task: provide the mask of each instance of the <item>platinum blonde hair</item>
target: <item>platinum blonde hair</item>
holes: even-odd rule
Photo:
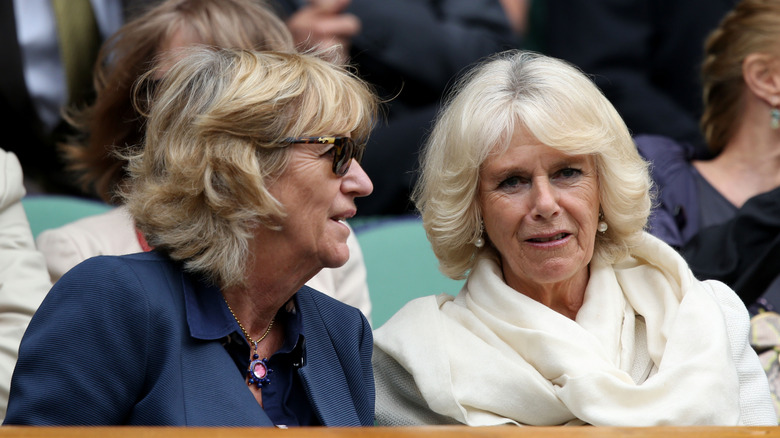
[[[639,156],[627,127],[613,107],[589,78],[576,68],[561,60],[526,51],[509,51],[498,54],[475,67],[456,84],[439,115],[421,157],[421,174],[413,194],[413,199],[422,216],[424,226],[443,273],[454,279],[463,279],[472,268],[480,251],[495,251],[488,245],[482,248],[475,247],[474,242],[479,235],[482,221],[478,200],[480,167],[490,154],[500,153],[509,147],[514,132],[524,130],[544,144],[567,154],[593,156],[598,174],[600,207],[610,228],[604,233],[597,233],[595,254],[613,262],[625,256],[642,235],[651,208],[650,181],[647,163]]]
[[[138,107],[151,102],[144,145],[126,157],[131,184],[122,194],[136,224],[152,246],[181,262],[187,271],[198,273],[221,287],[245,284],[247,263],[251,260],[249,245],[256,227],[278,228],[279,220],[285,216],[285,207],[269,193],[267,184],[286,170],[290,149],[284,139],[290,137],[350,133],[357,142],[366,140],[376,118],[377,100],[369,87],[350,72],[313,55],[197,47],[186,50],[184,57],[154,86],[154,71],[149,72],[136,87]],[[152,96],[144,96],[143,90],[155,89]]]

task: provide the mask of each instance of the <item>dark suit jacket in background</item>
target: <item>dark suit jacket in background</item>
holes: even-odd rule
[[[154,425],[187,426],[271,426],[271,422],[246,386],[245,376],[220,342],[226,335],[240,329],[231,319],[218,338],[206,334],[215,330],[195,326],[188,320],[187,305],[224,305],[217,289],[205,285],[186,273],[166,257],[154,252],[124,256],[105,256],[89,259],[68,272],[52,289],[31,322],[21,344],[19,358],[12,382],[6,424],[51,425]],[[374,420],[374,383],[371,365],[372,335],[370,327],[360,311],[304,286],[294,297],[302,319],[302,332],[305,339],[305,362],[298,371],[315,413],[325,426],[371,426]]]
[[[706,36],[716,28],[723,16],[736,4],[735,0],[534,0],[534,8],[541,7],[543,12],[533,15],[541,18],[533,24],[531,31],[537,34],[541,50],[549,55],[567,60],[594,76],[594,80],[621,115],[633,134],[658,134],[694,144],[699,152],[706,155],[706,149],[698,124],[702,109],[701,94],[700,68]]]
[[[499,0],[352,0],[347,10],[361,20],[361,32],[351,40],[351,64],[355,65],[360,76],[375,86],[380,96],[388,101],[386,121],[381,119],[372,133],[362,165],[374,184],[374,191],[370,196],[356,199],[359,215],[367,215],[404,213],[414,209],[409,200],[409,194],[415,181],[420,149],[431,127],[446,88],[472,64],[494,53],[519,46],[520,40],[513,32]],[[306,0],[275,0],[286,15],[294,12]]]
[[[67,174],[63,172],[64,164],[60,158],[56,149],[56,143],[64,141],[66,137],[76,133],[62,120],[54,132],[48,132],[38,115],[27,89],[24,77],[22,54],[18,41],[13,2],[9,0],[2,0],[0,6],[0,57],[3,61],[3,66],[0,70],[0,133],[0,148],[13,152],[18,156],[26,176],[37,181],[45,191],[71,193],[80,193]],[[121,0],[126,17],[131,18],[161,0]]]

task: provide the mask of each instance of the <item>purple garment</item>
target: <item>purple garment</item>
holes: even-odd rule
[[[691,163],[694,150],[690,145],[659,136],[641,135],[634,139],[640,154],[651,163],[651,175],[654,183],[653,192],[655,199],[648,226],[650,232],[680,251],[697,278],[719,280],[733,288],[754,314],[758,307],[780,309],[780,277],[778,273],[780,258],[780,188],[752,197],[740,208],[735,210],[734,217],[714,225],[702,228],[699,187],[696,180],[700,177]]]
[[[638,135],[634,139],[640,155],[651,163],[650,171],[653,182],[653,207],[648,224],[648,231],[675,248],[679,249],[699,231],[700,213],[695,170],[691,164],[695,151],[692,145],[678,142],[667,137],[652,135]]]

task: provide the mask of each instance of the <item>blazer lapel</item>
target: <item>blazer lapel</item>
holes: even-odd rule
[[[187,402],[185,408],[186,424],[190,426],[218,426],[223,425],[246,426],[273,426],[272,422],[257,402],[243,379],[241,374],[225,349],[218,341],[199,341],[193,339],[182,352],[182,383],[184,398]]]
[[[210,315],[213,319],[200,326],[193,326],[192,313],[198,313],[198,307],[211,308],[221,303],[217,289],[193,281],[189,276],[182,274],[181,281],[186,304],[188,330],[184,336],[181,357],[181,383],[184,395],[186,424],[190,426],[273,426],[273,423],[256,400],[246,384],[242,373],[220,341],[230,331],[229,327],[220,327],[218,315]],[[199,318],[208,318],[207,314],[201,314]]]
[[[318,309],[310,296],[310,292],[304,288],[297,293],[297,303],[303,317],[303,329],[305,341],[305,354],[306,362],[299,370],[299,374],[315,411],[325,426],[342,426],[346,424],[360,424],[360,420],[353,402],[350,396],[351,392],[339,358],[332,343],[331,337]]]

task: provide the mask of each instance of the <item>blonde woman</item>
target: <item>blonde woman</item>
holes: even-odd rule
[[[129,181],[122,195],[133,220],[154,250],[134,255],[93,257],[68,272],[54,286],[34,316],[23,340],[11,387],[7,424],[61,425],[284,426],[365,426],[374,424],[374,396],[371,363],[372,333],[362,312],[303,285],[322,269],[342,266],[350,256],[347,241],[350,231],[343,221],[355,215],[354,198],[370,194],[373,185],[358,163],[376,113],[376,99],[367,85],[343,69],[311,55],[200,48],[190,50],[160,81],[152,70],[142,81],[155,81],[143,147],[127,153]]]
[[[83,131],[84,136],[63,147],[71,170],[75,172],[84,190],[118,207],[106,213],[85,218],[41,233],[36,240],[39,250],[44,253],[52,282],[56,282],[62,275],[82,261],[97,255],[118,255],[136,253],[151,249],[144,237],[136,228],[131,216],[117,194],[127,181],[126,161],[123,157],[124,152],[142,143],[146,119],[134,109],[131,100],[131,87],[137,78],[157,63],[161,72],[176,58],[177,49],[194,45],[261,50],[294,52],[292,38],[283,23],[262,0],[167,0],[124,25],[103,47],[96,65],[97,97],[94,105],[81,111],[73,112],[70,120]],[[322,270],[309,281],[309,286],[360,309],[371,321],[371,305],[362,253],[356,237],[351,233],[347,241],[350,248],[350,259],[342,267]]]

